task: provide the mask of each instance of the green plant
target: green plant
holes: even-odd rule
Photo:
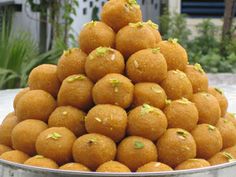
[[[39,44],[40,52],[42,53],[47,51],[53,48],[54,41],[59,38],[63,39],[65,44],[69,46],[69,42],[75,43],[76,40],[74,35],[71,33],[72,29],[71,26],[73,22],[73,18],[76,14],[77,7],[79,6],[78,0],[42,0],[38,3],[32,0],[27,0],[25,5],[29,5],[32,11],[35,12],[39,12],[40,16],[39,23],[40,21],[40,39]],[[47,36],[50,34],[50,38],[48,48],[46,48],[47,44]],[[49,28],[48,23],[50,23],[50,28]],[[48,28],[51,32],[49,33]]]
[[[178,38],[178,40],[184,47],[188,47],[187,46],[191,32],[187,27],[186,15],[184,14],[179,14],[175,13],[172,15],[171,16],[167,10],[164,10],[164,14],[160,17],[160,31],[163,36],[164,39],[173,38]]]
[[[3,19],[1,32],[0,37],[0,89],[11,88],[22,87],[26,87],[27,83],[28,76],[31,70],[38,65],[44,63],[51,63],[55,64],[62,53],[66,46],[63,40],[59,39],[55,41],[55,44],[53,49],[43,54],[38,55],[38,46],[28,33],[23,32],[13,33],[9,26],[6,25],[6,21],[5,16]]]
[[[196,63],[200,63],[207,72],[217,73],[218,72],[236,72],[236,39],[234,39],[221,41],[220,34],[219,35],[220,28],[215,25],[210,19],[203,20],[201,23],[196,26],[197,34],[192,40],[189,39],[190,31],[188,28],[186,19],[187,15],[179,14],[170,15],[169,12],[165,10],[163,14],[160,19],[160,30],[165,39],[168,39],[170,37],[179,39],[180,44],[184,46],[188,54],[190,63],[192,64]]]
[[[205,20],[197,26],[198,34],[198,36],[193,39],[193,40],[189,42],[187,50],[189,54],[189,58],[191,63],[196,63],[196,62],[200,63],[207,72],[217,73],[220,72],[235,72],[236,70],[236,40],[232,40],[231,42],[224,43],[220,40],[219,35],[218,33],[219,29],[214,23],[212,23],[210,19],[206,19],[208,20]],[[221,45],[225,45],[226,51],[221,52]]]
[[[37,55],[37,46],[31,38],[25,33],[20,33],[16,35],[10,35],[8,39],[3,39],[5,40],[0,39],[0,58],[3,58],[0,62],[0,71],[1,69],[0,76],[0,88],[11,88],[18,87],[23,85],[21,81],[27,76],[25,72],[24,73],[25,68],[30,61]]]
[[[198,36],[197,36],[190,42],[188,46],[192,52],[200,52],[204,55],[209,53],[210,52],[214,51],[217,52],[219,51],[220,43],[219,39],[217,39],[219,28],[209,19],[205,19],[207,20],[203,20],[200,24],[197,25],[197,32]]]

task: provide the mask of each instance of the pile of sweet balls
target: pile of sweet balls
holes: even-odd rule
[[[28,87],[18,93],[14,101],[14,112],[7,115],[0,128],[0,149],[1,159],[27,165],[65,170],[108,172],[152,172],[180,170],[205,167],[233,161],[236,157],[236,120],[233,114],[227,113],[228,102],[223,93],[220,89],[209,87],[207,76],[199,64],[192,65],[188,64],[188,56],[184,48],[174,39],[163,40],[158,30],[158,26],[151,21],[143,22],[140,8],[135,0],[111,0],[104,4],[101,15],[101,21],[92,21],[84,26],[79,36],[79,42],[80,48],[75,48],[65,51],[59,60],[58,65],[44,64],[33,69],[29,76]]]

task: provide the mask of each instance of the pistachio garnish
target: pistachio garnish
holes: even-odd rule
[[[89,22],[84,24],[84,26],[92,25],[96,26],[97,22],[98,21],[93,21],[93,20]]]
[[[226,123],[230,122],[226,119],[223,119],[224,124],[225,123]]]
[[[176,75],[178,73],[181,79],[183,79],[187,77],[185,73],[177,69],[175,73]]]
[[[135,68],[139,68],[139,65],[137,61],[135,60],[134,59],[134,64]]]
[[[176,38],[170,38],[169,37],[168,42],[174,43],[172,44],[177,44],[178,43],[178,39]]]
[[[217,128],[211,125],[208,125],[208,129],[209,131],[213,131]]]
[[[118,88],[120,84],[120,81],[118,79],[114,78],[110,79],[110,82],[113,88],[114,88],[114,92],[118,92]]]
[[[142,27],[146,24],[143,22],[138,22],[136,23],[129,23],[129,26],[131,27],[140,28],[138,27]]]
[[[139,3],[138,5],[137,0],[126,0],[128,4],[132,9],[132,7],[139,8],[140,8]]]
[[[51,138],[55,140],[56,140],[62,137],[63,136],[58,133],[55,132],[50,134],[47,136],[47,139]]]
[[[172,72],[175,74],[179,74],[178,73],[176,70]]]
[[[205,96],[208,100],[209,96],[212,96],[210,94],[205,92],[201,92],[201,95]]]
[[[188,134],[184,131],[183,130],[179,130],[175,133],[177,133],[177,135],[183,139],[185,139],[186,138]]]
[[[70,53],[71,55],[72,49],[67,49],[69,50],[64,50],[63,53],[64,56],[68,56]]]
[[[154,166],[157,167],[158,167],[162,164],[160,162],[156,162]]]
[[[191,103],[189,100],[183,97],[182,99],[176,101],[176,102],[187,105],[187,104]]]
[[[106,55],[109,51],[113,51],[114,50],[108,47],[99,47],[97,48],[96,49],[96,55],[98,56],[102,56]]]
[[[97,139],[95,138],[90,138],[88,142],[89,145],[95,144],[97,141]]]
[[[172,101],[168,99],[166,99],[165,102],[166,105],[170,105]]]
[[[135,141],[134,144],[134,148],[136,149],[140,149],[144,148],[144,144],[143,143],[139,141]]]
[[[159,94],[160,93],[162,93],[162,89],[161,91],[160,88],[153,86],[151,88],[152,91]]]
[[[199,63],[197,63],[194,65],[194,69],[198,71],[203,74],[205,74],[205,72],[202,67]]]
[[[99,122],[103,122],[102,121],[99,117],[95,117],[95,120]]]
[[[93,60],[95,58],[91,53],[88,58],[91,60]]]
[[[224,94],[223,90],[222,90],[219,88],[214,88],[216,91],[222,95]]]
[[[156,54],[160,52],[160,48],[159,47],[157,48],[153,48],[152,51],[153,54]]]
[[[73,82],[77,80],[81,81],[85,79],[86,77],[82,75],[73,75],[75,76],[70,76],[67,80],[67,82],[71,83],[72,82]]]
[[[41,159],[45,157],[41,155],[37,155],[33,157],[36,159]]]
[[[153,29],[158,30],[159,26],[155,23],[150,20],[149,20],[145,23],[148,25],[153,28]]]
[[[235,161],[236,160],[232,155],[232,154],[227,152],[223,152],[223,154],[227,159],[229,162]]]
[[[144,115],[150,113],[154,111],[154,107],[151,106],[147,104],[143,104],[141,108],[141,115]]]
[[[68,114],[68,112],[67,111],[63,111],[62,113],[64,116]]]

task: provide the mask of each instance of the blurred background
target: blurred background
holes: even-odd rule
[[[84,24],[92,20],[99,20],[99,15],[102,7],[106,0],[0,0],[0,89],[25,87],[27,84],[27,78],[30,71],[36,66],[43,63],[56,63],[63,51],[70,47],[78,47],[77,39],[78,35]],[[159,25],[159,29],[164,39],[173,38],[178,38],[180,43],[186,48],[189,56],[190,63],[200,63],[208,73],[236,73],[236,0],[138,0],[143,12],[144,20],[150,19]]]

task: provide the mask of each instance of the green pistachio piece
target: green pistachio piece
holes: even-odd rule
[[[197,63],[194,65],[194,69],[198,71],[203,74],[205,74],[205,72],[202,67],[199,63]]]
[[[144,148],[144,144],[143,143],[139,141],[135,141],[134,144],[134,148],[136,149],[140,149]]]
[[[50,134],[47,136],[47,139],[51,138],[55,140],[56,140],[62,137],[63,136],[58,133],[55,132]]]

